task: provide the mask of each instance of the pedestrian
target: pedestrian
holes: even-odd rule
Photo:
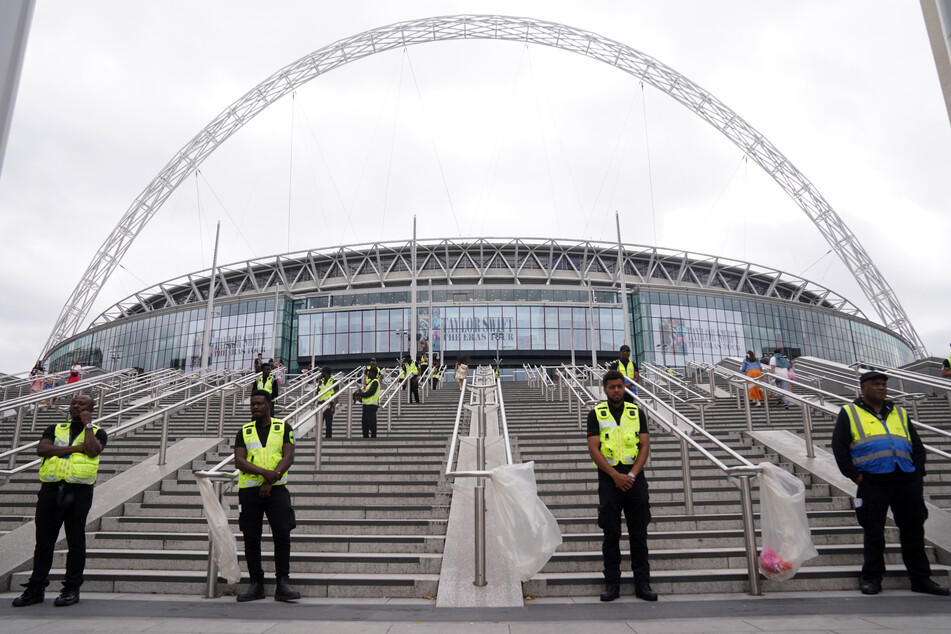
[[[260,373],[264,362],[262,356],[263,353],[258,353],[257,357],[254,359],[253,370],[254,373]]]
[[[286,369],[282,359],[279,359],[277,367],[274,370],[275,379],[278,385],[283,385],[285,377],[285,371]]]
[[[620,372],[624,378],[624,383],[626,388],[635,394],[637,393],[637,382],[639,382],[639,368],[637,364],[631,360],[631,348],[626,343],[619,348],[619,359],[609,365],[610,369]],[[624,392],[624,400],[628,402],[634,402],[633,396]]]
[[[300,598],[301,594],[289,585],[291,532],[296,526],[295,516],[287,486],[287,473],[294,461],[295,449],[293,429],[282,420],[271,418],[269,394],[262,390],[254,390],[249,399],[252,421],[243,425],[236,435],[234,450],[235,465],[238,469],[239,527],[242,533],[250,583],[247,589],[236,597],[238,602],[254,601],[265,598],[261,548],[263,517],[267,515],[274,545],[274,560],[276,580],[275,600],[289,602]]]
[[[70,372],[67,384],[75,383],[79,381],[81,376],[82,367],[78,360],[79,359],[74,359],[72,364],[70,368]]]
[[[408,402],[411,403],[414,401],[420,404],[419,387],[419,379],[420,371],[415,361],[407,357],[406,370],[409,375],[410,394]]]
[[[98,472],[99,458],[108,441],[106,432],[92,422],[95,403],[91,396],[81,394],[73,397],[69,409],[70,421],[48,426],[44,431],[37,447],[37,454],[42,460],[39,470],[40,487],[35,514],[35,545],[32,574],[25,586],[26,590],[12,602],[14,607],[22,607],[43,602],[56,544],[60,531],[64,527],[68,547],[62,593],[53,603],[59,607],[73,605],[79,600],[86,558],[85,528],[87,516],[93,500],[93,489]]]
[[[363,384],[365,387],[368,381],[367,375],[370,369],[378,369],[378,364],[376,358],[371,358],[368,365],[364,368],[363,375]]]
[[[620,596],[621,564],[620,540],[621,534],[621,516],[623,511],[628,530],[635,596],[647,601],[657,601],[657,594],[651,589],[647,539],[647,527],[651,519],[647,481],[644,472],[650,451],[647,418],[640,413],[636,404],[625,401],[624,375],[614,369],[603,374],[602,383],[607,400],[594,407],[587,415],[587,442],[589,454],[598,469],[598,525],[603,531],[603,550],[605,589],[600,597],[601,601],[612,601]]]
[[[741,366],[740,372],[753,379],[759,380],[763,373],[761,364],[752,351],[748,350],[745,358]],[[748,389],[748,397],[755,407],[761,407],[765,396],[763,390],[758,386],[754,384],[749,384]]]
[[[29,373],[30,387],[30,393],[31,395],[42,391],[44,387],[45,377],[45,371],[40,360],[39,359]]]
[[[857,519],[864,531],[864,560],[859,588],[863,594],[873,595],[881,592],[881,583],[885,570],[884,556],[886,515],[890,507],[899,532],[902,558],[914,592],[943,596],[951,595],[948,589],[940,586],[931,579],[931,568],[925,551],[924,524],[928,515],[923,496],[923,478],[925,474],[925,449],[904,408],[886,399],[888,375],[871,370],[860,376],[860,396],[839,411],[832,437],[832,448],[840,473],[856,483],[855,510]]]
[[[336,380],[331,375],[331,369],[327,367],[322,368],[318,383],[318,400],[322,403],[332,399],[337,390],[336,385]],[[332,401],[327,406],[322,415],[325,428],[325,438],[332,438],[333,418],[337,401]]]
[[[454,377],[458,382],[461,390],[467,377],[469,368],[468,365],[469,357],[462,357],[457,359],[454,370]]]
[[[440,375],[439,368],[435,367],[431,376],[431,388],[436,390],[439,386],[440,380]]]
[[[949,357],[943,360],[940,376],[943,378],[951,378],[951,355]]]
[[[364,389],[353,394],[354,403],[359,400],[362,404],[361,422],[363,438],[377,438],[377,414],[380,398],[380,385],[377,369],[367,370],[368,382]]]
[[[770,372],[773,376],[774,385],[783,390],[789,390],[789,370],[792,366],[790,361],[783,353],[782,348],[776,348],[769,362]],[[788,410],[790,403],[783,395],[777,395],[777,400],[779,404],[784,405]]]

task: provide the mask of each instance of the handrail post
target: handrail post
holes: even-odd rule
[[[766,421],[767,426],[771,428],[771,421],[769,401],[770,401],[770,392],[764,388],[763,389],[764,395],[763,404]]]
[[[214,533],[209,530],[209,536],[208,559],[206,581],[206,598],[217,598],[218,594],[218,568],[216,559],[214,553]],[[220,506],[222,499],[223,482],[214,480],[213,484],[215,495]]]
[[[99,389],[98,405],[97,414],[97,418],[102,418],[104,409],[105,395],[105,387],[101,386]]]
[[[223,438],[224,434],[224,421],[225,417],[226,395],[226,388],[222,386],[220,397],[220,408],[219,415],[218,436]]]
[[[314,467],[315,471],[321,469],[322,455],[322,444],[323,435],[325,432],[321,427],[321,421],[322,415],[319,409],[314,413],[315,423],[315,452]]]
[[[810,407],[805,401],[802,405],[804,431],[804,435],[806,446],[806,453],[808,458],[814,458],[815,456],[812,435],[812,424]]]
[[[743,524],[749,583],[750,587],[749,594],[756,596],[762,595],[757,564],[755,530],[753,514],[753,507],[750,481],[752,476],[748,474],[739,474],[738,478],[741,495],[741,503]]]
[[[486,527],[485,478],[480,476],[477,480],[474,490],[474,541],[475,573],[474,585],[478,587],[484,587],[487,583],[485,576],[486,568],[485,535]],[[476,437],[476,469],[483,472],[486,468],[485,447],[486,419],[486,389],[479,389],[479,412],[476,420],[478,427]]]
[[[202,433],[206,435],[208,428],[208,422],[210,411],[211,395],[206,393],[205,398],[205,408],[203,420],[203,426]]]
[[[166,411],[163,415],[162,420],[162,425],[161,440],[159,449],[158,464],[160,466],[164,466],[166,462],[166,454],[168,441],[170,412]]]
[[[683,483],[685,510],[686,515],[694,515],[694,505],[692,487],[692,481],[689,457],[689,450],[685,439],[681,438],[680,444],[681,454],[681,461],[683,469]]]
[[[40,402],[38,400],[33,406],[33,410],[31,418],[31,432],[35,432],[37,419],[40,406]],[[917,419],[917,412],[914,417]],[[96,418],[101,418],[101,414]]]
[[[10,447],[14,449],[20,446],[21,429],[24,415],[24,406],[17,407],[17,413],[12,444]],[[17,455],[18,454],[14,453],[10,455],[8,469],[13,469],[15,466]]]
[[[579,395],[577,406],[577,410],[579,429],[583,429],[582,414],[582,401]]]
[[[745,400],[745,413],[747,425],[747,430],[751,432],[753,431],[752,419],[751,410],[750,399],[748,396]],[[751,383],[749,387],[751,389],[756,386]],[[764,400],[766,400],[766,394],[764,391]]]
[[[352,418],[353,410],[355,403],[350,393],[349,389],[347,393],[348,398],[347,417],[347,437],[348,439],[352,437]]]
[[[562,375],[559,379],[559,401],[563,401],[563,394],[564,376]]]

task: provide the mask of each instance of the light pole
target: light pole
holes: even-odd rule
[[[498,368],[500,361],[500,343],[505,333],[500,330],[495,332],[490,333],[492,337],[496,340],[496,368]]]
[[[410,330],[404,329],[399,329],[394,332],[400,339],[400,354],[399,363],[401,364],[405,361],[405,356],[403,353],[403,342],[402,335],[409,335]]]

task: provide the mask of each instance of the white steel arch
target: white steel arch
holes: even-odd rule
[[[41,355],[45,355],[53,346],[77,332],[99,292],[132,243],[170,194],[223,142],[268,106],[312,79],[340,66],[382,52],[428,42],[473,39],[503,40],[544,45],[576,53],[612,65],[666,93],[723,134],[762,167],[803,210],[852,273],[886,327],[906,339],[920,359],[927,355],[923,344],[892,289],[855,236],[819,192],[773,144],[718,99],[687,78],[653,58],[619,42],[566,25],[527,18],[503,16],[457,15],[421,19],[384,26],[338,41],[309,54],[277,71],[229,106],[172,157],[168,163],[133,202],[95,256],[65,304]]]

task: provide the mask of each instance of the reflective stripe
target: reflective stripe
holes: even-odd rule
[[[894,454],[911,460],[911,456],[909,453],[901,451],[884,450],[874,453],[865,455],[853,459],[853,464],[858,465],[868,461],[886,457],[892,457]]]
[[[38,474],[40,481],[46,483],[64,481],[69,483],[86,484],[91,485],[95,483],[98,471],[99,459],[98,455],[91,457],[80,451],[66,455],[43,458]],[[81,446],[84,441],[85,431],[79,433],[70,444],[70,436],[71,422],[57,424],[54,431],[53,445],[57,447],[74,446]],[[98,425],[93,425],[93,434],[98,433],[99,429]]]
[[[619,426],[611,413],[607,402],[602,402],[594,408],[600,431],[600,443],[599,450],[611,466],[619,463],[628,464],[633,464],[638,456],[640,445],[639,441],[640,425],[638,408],[635,404],[625,402]]]
[[[283,458],[284,421],[276,419],[271,419],[267,441],[262,445],[257,430],[256,423],[253,421],[244,425],[242,435],[245,440],[248,462],[269,470],[275,470]],[[264,477],[260,475],[239,471],[238,488],[246,488],[262,486],[265,482]],[[271,485],[282,485],[287,483],[287,472],[284,472],[279,480]],[[290,437],[293,441],[293,431]]]
[[[868,473],[885,474],[900,470],[907,473],[914,473],[913,448],[908,423],[907,412],[901,406],[895,406],[884,419],[854,404],[848,404],[843,408],[850,420],[852,441],[850,445],[850,455],[853,465]]]

